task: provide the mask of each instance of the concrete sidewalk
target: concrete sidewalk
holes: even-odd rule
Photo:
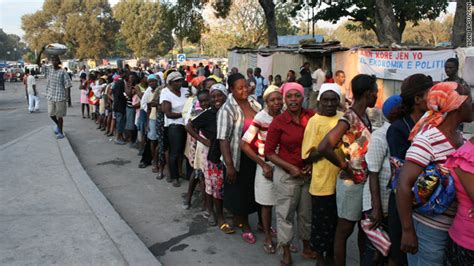
[[[156,259],[127,224],[122,219],[90,179],[80,164],[67,139],[56,140],[52,126],[40,128],[4,145],[0,146],[0,264],[28,265],[26,264],[95,265],[160,265]]]

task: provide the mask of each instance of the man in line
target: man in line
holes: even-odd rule
[[[316,66],[316,70],[311,75],[313,83],[312,86],[312,90],[309,101],[309,105],[308,108],[313,109],[315,109],[317,105],[317,99],[321,85],[325,82],[326,78],[326,74],[325,71],[323,71],[321,67],[321,63],[318,62],[314,65]]]
[[[298,83],[302,85],[304,88],[304,99],[303,106],[304,108],[308,108],[310,99],[311,91],[312,81],[309,62],[305,62],[301,68],[300,67],[300,72],[301,76],[298,80]]]
[[[64,138],[63,129],[63,117],[65,117],[67,112],[67,105],[66,101],[67,97],[66,93],[68,88],[72,87],[72,83],[70,78],[66,71],[60,67],[61,62],[58,55],[53,55],[51,58],[52,62],[52,66],[45,66],[45,70],[47,80],[46,91],[46,97],[48,101],[48,113],[52,120],[55,122],[56,126],[55,133],[58,139]],[[43,47],[38,56],[36,64],[41,67],[41,63],[40,59],[45,47]]]
[[[258,102],[263,106],[264,103],[263,96],[265,90],[268,86],[269,85],[269,81],[262,76],[261,73],[261,68],[257,67],[254,71],[255,87],[255,95]]]
[[[465,81],[465,80],[459,77],[458,74],[459,66],[459,62],[457,58],[449,58],[445,63],[445,73],[449,77],[442,81],[452,81],[457,82],[466,87],[467,88],[469,88],[469,86]]]
[[[346,80],[345,72],[341,70],[337,70],[335,74],[334,80],[337,85],[338,85],[341,92],[341,104],[340,109],[344,111],[348,108],[349,108],[352,103],[350,99],[351,98],[349,94],[349,92],[344,85]]]
[[[27,67],[25,70],[26,80],[26,84],[28,96],[29,105],[28,109],[30,113],[37,112],[39,111],[39,97],[36,89],[35,76],[30,74],[30,71]]]

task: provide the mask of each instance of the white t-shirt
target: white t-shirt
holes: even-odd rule
[[[312,75],[311,74],[313,80],[317,80],[314,82],[313,83],[313,91],[319,91],[321,87],[321,85],[325,82],[326,76],[325,72],[320,68],[319,68],[315,71],[314,71]]]
[[[171,107],[172,107],[171,111],[174,113],[182,113],[187,97],[186,94],[188,93],[188,89],[183,87],[180,91],[181,91],[181,96],[179,97],[167,88],[163,89],[160,95],[160,99],[159,103],[161,104],[165,101],[171,103]],[[176,124],[185,125],[184,119],[183,117],[179,118],[168,118],[165,114],[165,127],[167,127],[172,124]]]
[[[148,104],[151,100],[153,96],[153,92],[151,87],[148,87],[143,94],[143,95],[140,101],[140,108],[146,112],[147,110],[147,102]]]
[[[33,85],[36,85],[34,76],[32,75],[28,75],[27,80],[27,84],[28,94],[33,95],[34,95]]]

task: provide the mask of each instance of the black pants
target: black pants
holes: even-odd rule
[[[169,167],[170,177],[173,179],[179,179],[179,167],[183,167],[179,163],[180,159],[183,158],[186,141],[186,131],[184,125],[171,124],[168,128],[168,132],[169,161]]]
[[[312,217],[311,238],[311,242],[313,249],[321,255],[328,257],[333,257],[335,232],[338,218],[337,211],[336,199],[336,195],[330,195],[328,196],[312,196]]]

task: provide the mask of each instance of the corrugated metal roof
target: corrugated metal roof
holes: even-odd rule
[[[278,44],[279,46],[298,45],[301,40],[308,39],[313,39],[313,35],[286,35],[284,36],[278,36]],[[320,43],[324,42],[324,37],[321,35],[314,35],[314,40],[318,43]]]

